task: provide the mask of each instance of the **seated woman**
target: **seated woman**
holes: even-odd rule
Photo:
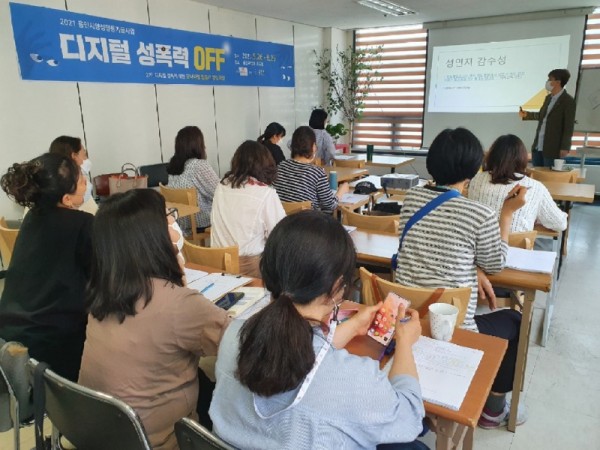
[[[316,157],[320,160],[323,165],[329,166],[333,164],[336,148],[333,139],[325,129],[328,115],[326,111],[322,109],[314,109],[311,114],[309,121],[309,125],[313,130],[315,134],[317,149]]]
[[[226,311],[217,307],[196,291],[183,287],[183,274],[176,257],[177,250],[169,235],[164,199],[158,192],[148,189],[135,189],[122,194],[113,195],[102,204],[96,217],[93,229],[93,262],[88,292],[89,310],[87,333],[79,378],[80,384],[118,397],[134,408],[140,417],[154,449],[178,449],[173,427],[175,422],[182,417],[196,417],[198,393],[198,362],[200,356],[215,355],[222,335],[229,322]]]
[[[46,362],[59,374],[73,381],[77,380],[85,337],[86,317],[84,297],[91,261],[91,232],[93,215],[77,210],[83,202],[87,182],[73,158],[46,153],[29,162],[12,165],[0,181],[3,190],[20,205],[31,208],[23,220],[7,272],[0,305],[0,337],[8,341],[19,341],[29,348],[30,355],[40,361]]]
[[[211,218],[212,224],[211,247],[239,246],[240,270],[242,274],[254,277],[260,277],[258,265],[267,237],[278,222],[286,215],[275,189],[271,186],[277,173],[275,162],[266,147],[255,141],[248,140],[241,144],[236,151],[231,162],[231,170],[227,172],[216,189]]]
[[[71,158],[77,163],[86,179],[86,191],[84,197],[84,203],[79,209],[83,211],[95,214],[98,208],[93,198],[92,194],[91,171],[92,163],[88,156],[87,151],[83,145],[80,138],[67,136],[60,136],[53,140],[48,152]]]
[[[210,218],[214,193],[219,182],[219,178],[207,160],[204,137],[200,129],[195,126],[187,126],[178,131],[175,141],[175,152],[167,167],[168,177],[168,186],[172,188],[195,188],[197,192],[198,205],[201,211],[196,214],[197,228],[201,231],[210,226]],[[177,221],[186,235],[191,234],[191,222],[189,217],[183,217]]]
[[[508,193],[517,185],[527,187],[526,204],[514,214],[511,226],[511,232],[520,232],[533,230],[535,222],[539,222],[545,227],[557,231],[563,231],[567,225],[567,214],[560,210],[552,198],[547,188],[541,183],[528,177],[527,172],[528,156],[526,148],[522,141],[517,136],[509,134],[499,137],[492,145],[485,158],[484,171],[477,174],[469,184],[469,198],[489,206],[499,215]]]
[[[315,134],[310,127],[301,126],[293,133],[291,144],[291,158],[283,162],[278,166],[276,179],[274,185],[281,200],[288,202],[311,201],[313,209],[317,209],[327,212],[332,212],[337,208],[339,200],[349,191],[348,183],[341,183],[335,195],[331,190],[326,173],[321,167],[313,165],[316,152]]]
[[[257,140],[261,144],[265,145],[270,152],[278,166],[285,158],[283,152],[278,144],[286,135],[286,131],[284,127],[278,123],[274,122],[268,125],[265,130],[264,134],[260,136]]]
[[[380,305],[365,308],[344,323],[336,326],[335,316],[353,276],[356,258],[353,242],[341,224],[330,216],[313,211],[303,211],[286,217],[275,228],[268,238],[260,264],[263,282],[272,295],[271,303],[247,321],[235,320],[227,330],[220,345],[216,368],[217,383],[210,409],[215,433],[238,448],[282,449],[345,448],[373,448],[380,443],[399,443],[413,441],[421,431],[424,408],[411,346],[420,336],[421,329],[417,312],[409,310],[410,321],[397,324],[395,357],[389,375],[380,370],[378,361],[349,354],[343,347],[356,335],[365,334]],[[334,320],[329,328],[326,323],[333,310]],[[405,317],[402,306],[397,313],[399,318]]]
[[[435,181],[436,186],[416,187],[408,191],[401,211],[400,224],[401,236],[396,274],[396,282],[409,286],[432,288],[444,287],[449,288],[471,286],[472,292],[462,328],[507,339],[509,344],[479,424],[485,428],[494,428],[506,423],[508,414],[504,395],[512,389],[515,368],[521,316],[517,311],[505,309],[483,315],[475,316],[478,292],[477,268],[489,273],[499,272],[504,267],[508,244],[507,244],[513,213],[523,205],[527,188],[516,186],[508,192],[501,209],[499,223],[496,212],[484,205],[461,196],[460,192],[481,167],[483,152],[480,142],[468,129],[445,129],[435,138],[429,149],[426,161],[426,168]],[[443,202],[428,212],[404,232],[408,220],[425,212],[424,207],[434,200]],[[517,425],[525,421],[525,416],[517,418]]]

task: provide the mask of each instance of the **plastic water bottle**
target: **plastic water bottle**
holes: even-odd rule
[[[330,171],[329,174],[329,180],[330,188],[337,191],[338,187],[338,183],[337,172],[335,171]]]

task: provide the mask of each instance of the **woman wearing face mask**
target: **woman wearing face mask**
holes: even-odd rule
[[[86,316],[84,301],[84,291],[88,279],[91,256],[91,231],[93,216],[78,209],[83,202],[86,185],[86,181],[74,160],[60,155],[46,153],[31,161],[13,165],[0,180],[2,189],[19,204],[31,208],[22,223],[6,275],[4,288],[0,302],[0,335],[3,339],[19,341],[29,348],[30,355],[38,360],[46,362],[59,374],[73,381],[77,380],[85,336]]]
[[[285,158],[283,152],[278,144],[286,134],[285,128],[277,122],[273,122],[267,126],[264,133],[256,140],[261,144],[265,145],[273,157],[278,166]]]
[[[80,138],[68,136],[59,136],[50,145],[49,153],[57,154],[65,157],[72,158],[80,168],[87,181],[86,190],[84,197],[84,204],[79,208],[94,215],[97,210],[97,205],[93,199],[92,192],[91,173],[92,163],[88,156],[87,151],[83,145]]]
[[[272,297],[271,303],[247,321],[234,320],[227,329],[220,344],[216,367],[217,382],[210,409],[215,433],[237,448],[288,449],[324,449],[353,448],[374,449],[378,444],[406,443],[385,448],[404,449],[427,448],[412,442],[421,430],[424,411],[412,349],[421,332],[418,313],[409,309],[410,321],[403,323],[397,322],[395,355],[389,375],[380,370],[378,361],[350,354],[342,348],[357,335],[365,334],[380,305],[366,308],[342,324],[336,326],[335,315],[355,270],[356,256],[352,240],[339,222],[332,217],[313,211],[302,211],[280,220],[267,240],[260,265],[263,280]],[[398,319],[406,317],[402,306],[398,311]],[[330,324],[328,319],[333,310],[334,319]]]
[[[293,133],[291,146],[292,158],[284,161],[278,167],[278,171],[274,186],[281,200],[287,202],[311,201],[313,209],[330,212],[335,210],[341,197],[350,190],[347,183],[340,184],[335,194],[331,191],[327,176],[323,168],[315,166],[313,163],[317,149],[315,134],[311,127],[301,126]]]

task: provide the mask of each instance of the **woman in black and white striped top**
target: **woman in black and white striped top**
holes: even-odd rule
[[[488,207],[459,195],[446,201],[414,224],[407,233],[398,254],[398,267],[396,273],[396,281],[404,285],[432,288],[472,287],[472,293],[462,328],[508,339],[509,346],[493,386],[493,393],[480,420],[480,426],[488,428],[499,426],[506,418],[505,393],[512,390],[520,325],[520,314],[513,310],[501,310],[484,315],[475,316],[478,293],[478,268],[490,274],[503,270],[506,258],[508,236],[514,212],[524,205],[527,188],[516,186],[510,193],[501,210],[499,224],[497,213]],[[427,169],[437,184],[433,187],[417,187],[410,190],[405,198],[400,219],[400,232],[404,229],[409,219],[424,206],[444,192],[454,189],[461,193],[468,182],[480,169],[483,158],[483,150],[479,141],[471,132],[463,128],[443,130],[435,139],[430,147],[426,161]],[[490,295],[490,308],[495,310],[494,297]]]
[[[321,167],[313,165],[316,152],[315,134],[311,128],[306,126],[301,126],[293,133],[291,144],[291,158],[280,163],[278,167],[277,177],[274,186],[281,200],[287,202],[311,201],[313,209],[329,212],[333,211],[337,208],[339,200],[349,189],[347,182],[340,184],[335,195],[330,188],[327,176]]]

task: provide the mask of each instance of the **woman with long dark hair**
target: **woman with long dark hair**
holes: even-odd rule
[[[237,320],[230,325],[220,345],[216,368],[217,382],[210,411],[216,433],[237,448],[281,449],[340,448],[373,448],[379,443],[412,442],[421,431],[424,409],[411,348],[421,331],[417,313],[409,310],[412,319],[405,323],[397,322],[395,358],[389,374],[380,371],[378,361],[352,355],[341,349],[356,335],[365,334],[380,305],[365,308],[344,323],[336,325],[335,316],[355,270],[356,255],[352,241],[340,223],[330,216],[314,211],[303,211],[286,217],[275,228],[268,238],[260,264],[262,278],[272,297],[271,303],[247,321]],[[397,313],[403,319],[405,310],[402,306]],[[333,310],[334,321],[328,326],[328,319]]]
[[[278,222],[286,215],[276,191],[272,186],[277,174],[275,162],[266,147],[255,141],[248,140],[240,145],[232,158],[230,171],[226,173],[215,192],[212,215],[211,247],[239,246],[240,272],[249,276],[260,277],[258,265],[267,237]]]
[[[87,182],[73,158],[46,153],[29,162],[12,165],[0,181],[3,190],[20,205],[31,208],[23,220],[7,272],[0,307],[0,337],[7,341],[14,340],[24,344],[32,357],[48,363],[59,374],[73,381],[77,379],[85,337],[86,317],[84,298],[85,286],[88,280],[91,257],[91,231],[93,216],[77,209],[82,205]]]
[[[212,166],[208,163],[203,133],[197,126],[187,126],[178,131],[175,141],[175,153],[167,165],[168,179],[168,186],[172,188],[196,188],[200,212],[196,214],[197,228],[201,231],[210,226],[210,218],[213,198],[219,179]],[[186,235],[191,234],[191,222],[187,216],[177,221]]]
[[[283,152],[278,144],[286,134],[285,128],[280,124],[276,122],[272,122],[266,127],[265,132],[256,140],[260,143],[267,147],[274,159],[278,166],[285,158]]]
[[[164,199],[158,192],[148,189],[138,189],[111,196],[101,205],[93,226],[93,255],[88,293],[89,314],[86,339],[79,378],[79,384],[114,395],[131,405],[139,414],[154,449],[177,449],[173,426],[180,417],[195,417],[199,389],[198,378],[198,357],[215,355],[223,332],[229,322],[226,311],[219,308],[196,291],[183,287],[183,272],[176,257],[177,249],[173,244],[169,235]]]
[[[469,198],[484,204],[496,211],[499,217],[504,201],[511,190],[517,185],[527,187],[526,204],[514,214],[510,230],[514,232],[520,232],[533,230],[535,222],[541,223],[544,227],[557,231],[563,231],[567,225],[567,214],[560,210],[552,198],[547,188],[541,183],[528,177],[528,154],[525,146],[521,139],[514,135],[508,134],[499,137],[492,145],[485,158],[483,170],[472,179],[469,185]]]

